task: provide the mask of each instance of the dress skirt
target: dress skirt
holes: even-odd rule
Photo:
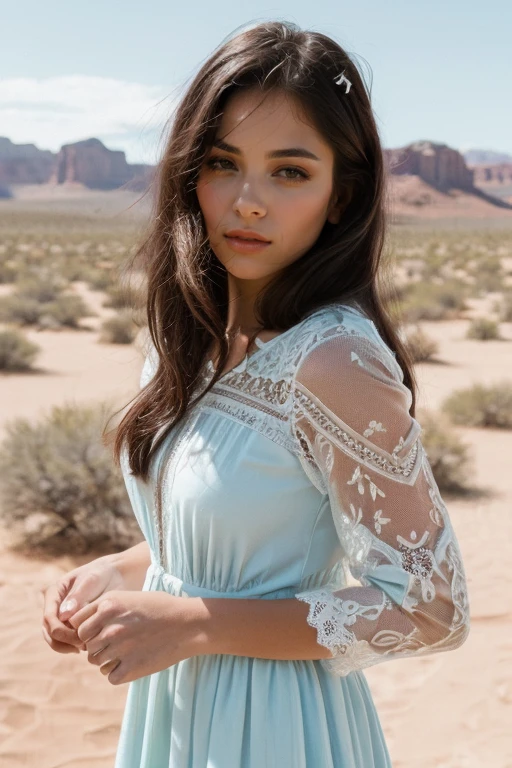
[[[391,762],[380,723],[364,673],[356,671],[344,677],[333,677],[317,660],[272,660],[230,655],[215,654],[193,657],[179,662],[167,669],[130,683],[117,753],[115,768],[389,768]],[[192,589],[166,574],[159,565],[150,565],[143,590],[165,590],[173,594],[183,594],[182,585],[190,596],[217,596],[212,591]],[[280,589],[273,597],[292,597]]]

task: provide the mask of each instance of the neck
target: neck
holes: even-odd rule
[[[228,304],[227,333],[231,336],[237,336],[241,334],[245,334],[250,335],[258,330],[262,326],[256,320],[254,308],[257,297],[262,290],[268,283],[270,278],[266,277],[259,280],[242,280],[233,276],[228,272]]]

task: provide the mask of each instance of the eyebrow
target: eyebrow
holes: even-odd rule
[[[321,159],[305,148],[299,147],[293,147],[284,149],[274,150],[266,154],[267,159],[294,157],[301,157],[318,161]],[[218,139],[213,142],[213,146],[224,151],[240,156],[242,153],[238,148],[225,142],[220,139]]]

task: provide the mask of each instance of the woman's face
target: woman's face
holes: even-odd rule
[[[259,89],[247,89],[234,94],[226,105],[215,139],[215,145],[207,153],[199,174],[197,185],[197,197],[204,219],[211,248],[230,274],[239,279],[264,281],[301,257],[316,241],[326,221],[337,223],[341,212],[330,203],[333,192],[334,154],[330,147],[316,130],[301,117],[300,104],[294,98],[282,93],[267,94],[264,99]],[[246,229],[257,233],[271,243],[250,252],[226,236],[229,231]],[[276,152],[283,153],[278,157],[271,157]]]

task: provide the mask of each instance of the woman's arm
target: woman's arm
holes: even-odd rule
[[[244,599],[187,597],[197,628],[197,654],[226,654],[270,659],[289,660],[311,660],[330,657],[330,653],[328,649],[318,644],[316,630],[307,624],[308,606],[294,598],[290,599]]]
[[[147,570],[151,562],[150,553],[148,542],[144,541],[122,552],[104,556],[104,560],[114,565],[120,574],[124,582],[126,590],[141,590],[144,583]]]
[[[292,426],[301,463],[319,490],[327,494],[346,569],[361,586],[318,585],[294,594],[297,599],[311,605],[307,621],[318,630],[318,642],[331,650],[332,658],[322,659],[322,665],[333,674],[341,676],[392,659],[450,651],[459,647],[468,637],[470,626],[468,591],[459,544],[422,443],[422,427],[411,414],[412,392],[405,384],[403,372],[387,346],[361,325],[362,334],[344,331],[318,342],[300,361],[293,384]]]
[[[304,612],[290,600],[240,600],[229,598],[201,600],[196,605],[206,651],[280,659],[319,659],[331,674],[342,676],[387,660],[454,650],[466,640],[470,627],[468,592],[459,544],[421,441],[422,426],[410,415],[412,394],[403,382],[403,373],[390,353],[372,339],[354,334],[344,334],[321,341],[302,361],[294,383],[293,427],[304,469],[328,497],[345,562],[359,586],[322,585],[295,593],[298,604],[305,603]],[[311,630],[317,629],[316,648]]]

